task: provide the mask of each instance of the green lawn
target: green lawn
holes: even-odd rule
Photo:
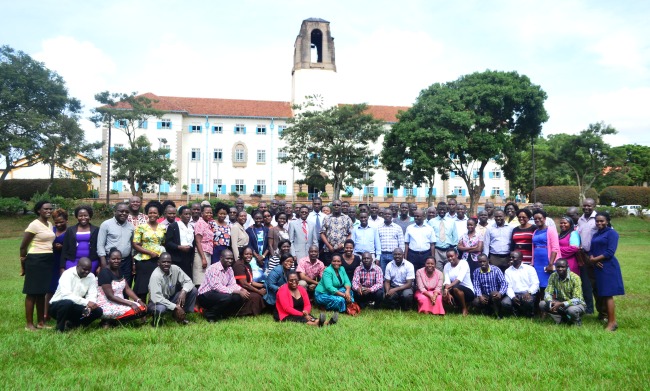
[[[0,382],[2,389],[154,389],[353,389],[433,389],[437,388],[462,389],[648,389],[650,374],[650,290],[646,255],[649,248],[650,222],[634,218],[613,221],[622,236],[617,255],[622,264],[627,295],[617,299],[619,331],[607,334],[594,316],[585,317],[583,328],[555,326],[548,322],[513,319],[499,321],[475,315],[465,318],[454,314],[441,318],[410,313],[367,310],[355,319],[344,315],[336,326],[320,329],[294,324],[274,323],[270,315],[209,324],[199,319],[187,328],[168,323],[158,330],[148,326],[119,328],[105,331],[95,327],[62,335],[49,330],[32,333],[23,331],[24,321],[22,278],[18,276],[18,239],[0,239],[0,297],[3,317],[0,323]],[[0,233],[20,232],[19,228],[8,228],[14,222],[3,221],[5,227]]]

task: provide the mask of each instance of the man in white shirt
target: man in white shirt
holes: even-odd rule
[[[371,203],[369,208],[370,210],[370,214],[368,220],[368,225],[376,229],[382,225],[384,224],[383,218],[379,215],[379,207],[377,203]]]
[[[395,309],[400,308],[404,311],[408,311],[412,307],[413,301],[413,282],[415,278],[415,273],[413,264],[404,259],[404,254],[401,249],[397,248],[393,252],[393,259],[386,267],[386,272],[384,276],[384,302],[387,307],[391,309]]]
[[[424,266],[427,258],[431,256],[435,257],[435,252],[436,236],[432,227],[424,223],[424,212],[418,209],[414,213],[414,219],[415,223],[408,226],[405,235],[405,253],[404,257],[411,262],[417,271]]]
[[[69,269],[63,272],[60,278],[58,287],[50,302],[50,313],[57,321],[56,329],[61,332],[81,326],[87,326],[97,319],[101,318],[103,311],[97,304],[97,283],[94,274],[91,273],[91,263],[90,259],[86,257],[82,257],[78,262],[77,266]]]
[[[468,232],[467,227],[467,222],[468,218],[466,215],[466,206],[463,204],[458,204],[456,208],[455,218],[453,220],[455,223],[458,236],[459,239]]]
[[[522,263],[522,254],[516,250],[511,252],[509,258],[510,266],[505,272],[505,278],[508,286],[506,291],[507,296],[501,302],[502,309],[507,313],[511,311],[516,316],[520,315],[525,317],[532,318],[534,314],[534,307],[535,297],[539,289],[539,279],[535,270],[532,266]]]

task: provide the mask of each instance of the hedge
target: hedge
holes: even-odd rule
[[[608,206],[598,206],[594,209],[598,212],[603,212],[605,211],[609,213],[611,217],[627,217],[627,211],[621,208],[614,207]],[[560,206],[549,206],[545,205],[544,209],[550,217],[552,217],[556,219],[565,216],[568,207]],[[581,215],[582,213],[582,208],[579,208]]]
[[[640,205],[644,207],[650,206],[650,188],[646,187],[622,186],[611,186],[602,190],[600,194],[600,202],[605,205],[609,205],[614,201],[618,205]]]
[[[9,198],[0,198],[0,215],[15,215],[19,213],[24,213],[28,207],[27,203],[15,197]]]
[[[536,196],[536,200],[544,204],[559,206],[579,206],[580,195],[578,186],[548,186],[546,187],[539,187],[535,189]],[[586,193],[586,198],[593,198],[594,200],[598,200],[598,193],[593,189],[589,189]],[[534,199],[532,195],[530,199]]]
[[[4,197],[16,197],[22,200],[29,200],[37,193],[45,193],[49,184],[49,179],[9,179],[4,181],[0,189],[0,194]],[[66,198],[84,198],[88,193],[88,185],[83,181],[78,179],[62,178],[55,178],[48,193],[53,196],[58,196]]]

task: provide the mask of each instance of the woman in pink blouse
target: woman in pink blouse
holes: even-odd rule
[[[215,223],[213,219],[213,214],[211,205],[201,205],[201,217],[196,223],[194,227],[195,241],[196,251],[193,264],[193,272],[192,279],[194,284],[199,287],[203,282],[206,268],[210,265],[210,260],[214,249]]]
[[[436,315],[444,315],[445,313],[442,302],[442,297],[441,293],[443,280],[443,276],[441,272],[435,268],[436,263],[434,258],[430,257],[425,260],[425,266],[416,272],[416,279],[417,289],[415,296],[418,303],[418,313],[428,313]]]

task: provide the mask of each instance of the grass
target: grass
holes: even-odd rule
[[[421,389],[446,388],[455,389],[647,389],[650,376],[650,290],[646,257],[649,241],[650,222],[639,219],[629,218],[613,221],[622,238],[617,254],[622,266],[627,295],[616,299],[620,329],[615,333],[606,333],[594,316],[585,317],[583,328],[556,326],[538,320],[510,319],[499,321],[475,315],[465,318],[452,314],[442,318],[409,313],[367,310],[355,318],[343,316],[335,327],[317,329],[295,324],[275,323],[269,315],[253,318],[227,320],[211,325],[199,319],[186,328],[168,322],[163,328],[154,329],[149,326],[116,328],[106,331],[94,327],[61,335],[52,331],[24,332],[22,278],[18,276],[18,236],[30,220],[15,222],[2,219],[2,233],[15,231],[13,238],[0,239],[0,334],[0,383],[3,389],[101,389],[108,388],[151,389],[323,389]]]

